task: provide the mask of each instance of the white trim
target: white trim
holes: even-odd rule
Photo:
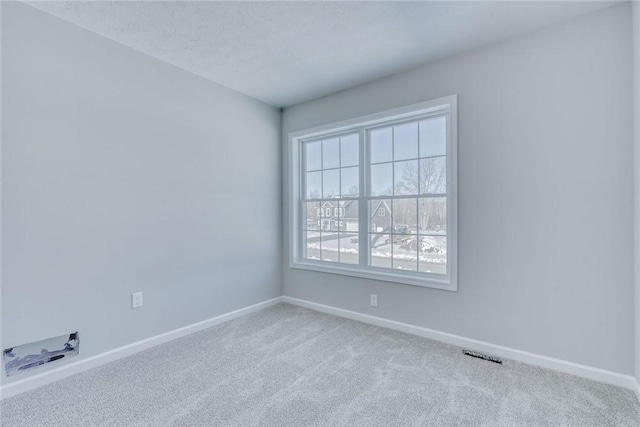
[[[282,302],[282,297],[278,297],[246,307],[180,328],[161,334],[93,356],[13,382],[0,387],[0,398],[2,399],[17,395],[88,370],[162,344],[229,321],[272,306]]]
[[[457,94],[394,109],[290,133],[288,138],[289,190],[289,268],[300,269],[433,288],[457,292],[457,241],[458,235],[457,226]],[[405,119],[415,120],[435,115],[447,117],[447,149],[446,153],[447,169],[447,274],[440,274],[376,268],[365,264],[366,255],[369,251],[367,229],[369,223],[368,210],[362,208],[365,201],[369,200],[367,188],[366,173],[362,173],[368,164],[365,133],[373,126],[389,125]],[[300,142],[333,135],[339,135],[356,130],[360,132],[360,193],[358,199],[360,207],[359,215],[360,265],[344,265],[321,261],[316,261],[302,258],[301,237],[301,227],[303,220],[300,205],[300,193],[303,188],[301,178],[303,156]]]
[[[356,128],[373,125],[378,123],[382,120],[387,121],[394,121],[413,116],[418,110],[422,114],[426,114],[432,111],[437,111],[441,109],[443,105],[450,104],[457,99],[457,95],[452,95],[440,98],[407,106],[372,114],[349,119],[295,132],[289,134],[290,139],[310,138],[330,131],[337,133],[344,132]]]
[[[426,287],[451,291],[457,290],[446,279],[444,275],[439,280],[438,275],[429,275],[428,278],[420,277],[428,273],[421,273],[410,271],[399,274],[394,270],[371,267],[363,268],[357,265],[342,264],[308,260],[301,260],[290,265],[290,268],[306,270],[368,279]]]
[[[639,384],[633,376],[618,373],[532,353],[451,334],[409,324],[321,304],[305,300],[284,296],[281,300],[286,303],[329,314],[406,333],[419,336],[481,352],[487,353],[504,358],[565,373],[592,380],[617,386],[634,391],[640,401],[640,391]]]

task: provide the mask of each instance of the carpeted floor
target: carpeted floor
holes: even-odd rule
[[[503,426],[640,426],[640,405],[631,391],[519,363],[507,361],[500,365],[462,355],[460,348],[413,336],[284,304],[276,306],[157,347],[2,402],[2,426],[210,426],[326,426],[472,425]]]

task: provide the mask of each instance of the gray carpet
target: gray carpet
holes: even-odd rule
[[[2,402],[1,426],[187,426],[191,425],[210,426],[296,426],[315,425],[381,426],[418,425],[445,426],[477,425],[500,426],[640,426],[640,405],[631,391],[515,362],[499,365],[462,355],[460,348],[288,305],[282,304],[157,347]]]

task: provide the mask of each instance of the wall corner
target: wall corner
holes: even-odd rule
[[[640,382],[640,2],[634,1],[632,5],[633,33],[633,85],[634,89],[633,102],[633,113],[634,139],[633,143],[634,179],[634,277],[635,299],[635,317],[634,321],[635,353],[634,357],[635,365],[635,375],[638,382]]]

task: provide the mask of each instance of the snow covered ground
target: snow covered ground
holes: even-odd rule
[[[428,272],[446,273],[446,236],[419,236],[411,235],[402,241],[392,241],[389,235],[381,235],[378,239],[373,238],[374,243],[371,249],[372,265],[381,267],[398,269],[417,270]],[[316,232],[307,232],[307,257],[311,259],[321,259],[327,261],[358,264],[358,254],[359,246],[357,234],[320,233]]]

